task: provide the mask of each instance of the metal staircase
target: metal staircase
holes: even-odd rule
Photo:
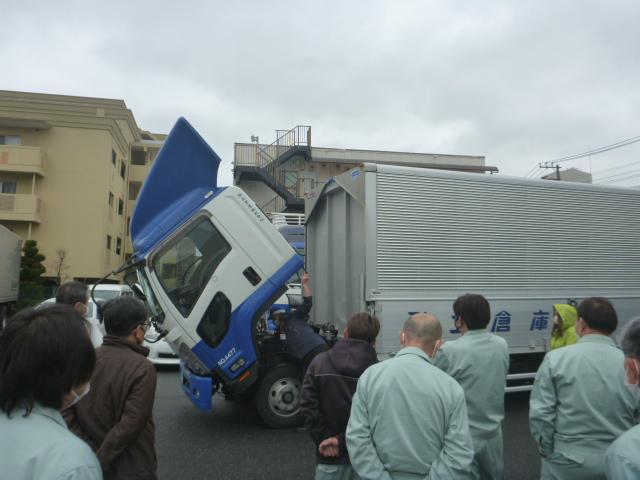
[[[277,140],[269,145],[236,145],[236,155],[234,169],[234,175],[237,183],[242,179],[263,182],[279,196],[262,206],[263,210],[273,212],[285,210],[294,211],[301,211],[304,207],[304,193],[296,171],[291,171],[284,168],[282,164],[292,157],[301,153],[310,156],[311,132],[311,126],[297,126],[290,130],[276,130]]]

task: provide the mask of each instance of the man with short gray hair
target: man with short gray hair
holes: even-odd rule
[[[640,425],[636,425],[618,438],[609,448],[605,455],[605,472],[609,480],[617,480],[636,479],[640,478]],[[626,372],[625,385],[636,398],[640,400],[640,316],[627,324],[624,328],[618,340],[618,344],[625,356],[624,365]]]
[[[463,390],[455,380],[433,365],[432,360],[442,335],[442,328],[437,318],[427,314],[415,314],[408,319],[399,337],[403,348],[393,359],[370,366],[360,378],[354,398],[347,430],[346,441],[352,465],[361,478],[381,480],[439,478],[468,478],[474,453],[469,427]]]

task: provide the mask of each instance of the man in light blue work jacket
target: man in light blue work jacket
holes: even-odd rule
[[[453,308],[456,319],[456,326],[463,336],[459,340],[443,343],[439,349],[435,358],[435,365],[454,378],[464,390],[469,419],[469,425],[475,453],[470,476],[475,479],[502,479],[504,470],[503,457],[503,443],[501,425],[504,418],[504,395],[509,364],[509,355],[507,343],[504,339],[488,332],[486,328],[490,320],[490,304],[482,295],[467,294],[456,299]]]
[[[442,327],[435,317],[425,314],[417,314],[408,319],[400,336],[403,348],[395,358],[369,367],[360,378],[353,401],[346,437],[346,441],[353,468],[363,480],[453,479],[468,479],[473,455],[473,449],[463,391],[456,381],[434,366],[431,360],[442,334]]]
[[[618,438],[609,448],[605,455],[605,472],[609,480],[634,480],[640,478],[640,425],[636,425]],[[640,316],[627,324],[618,339],[618,343],[625,356],[626,386],[640,402]]]
[[[543,459],[541,477],[545,479],[605,479],[604,454],[613,441],[636,424],[640,418],[640,404],[624,385],[624,354],[616,346],[610,337],[617,327],[617,315],[611,302],[601,297],[586,298],[578,308],[577,336],[581,337],[579,343],[548,352],[538,371],[530,399],[530,428]]]

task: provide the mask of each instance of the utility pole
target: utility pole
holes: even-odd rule
[[[559,164],[555,164],[554,162],[544,162],[539,164],[539,168],[545,168],[543,169],[551,168],[556,170],[557,176],[557,180],[559,181],[561,180],[560,175],[560,168]]]

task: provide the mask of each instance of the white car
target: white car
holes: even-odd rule
[[[128,285],[110,284],[99,284],[95,287],[95,291],[93,293],[96,299],[102,299],[106,301],[110,300],[119,296],[133,297],[133,293],[132,289]],[[95,285],[88,285],[90,295]]]
[[[151,362],[157,365],[179,365],[180,359],[165,340],[163,339],[156,343],[143,342],[144,346],[151,350],[148,357]],[[96,348],[102,345],[103,337],[105,333],[104,325],[98,320],[96,305],[90,297],[89,302],[89,308],[87,318],[92,326],[90,332],[93,344]],[[159,335],[151,326],[145,337],[154,340]],[[53,305],[57,302],[55,298],[50,298],[41,303],[39,306]],[[96,295],[97,301],[101,298]]]
[[[156,365],[180,365],[180,360],[178,356],[164,339],[162,339],[156,343],[151,343],[147,341],[143,342],[143,346],[149,348],[150,352],[148,357],[150,361]],[[145,336],[145,339],[154,340],[157,338],[158,334],[153,327],[150,327]]]

